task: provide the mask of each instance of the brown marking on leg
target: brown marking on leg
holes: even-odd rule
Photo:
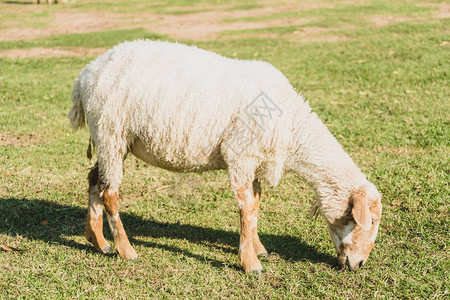
[[[99,180],[98,168],[98,164],[96,163],[94,167],[91,170],[88,175],[89,188],[97,185]]]
[[[257,256],[265,257],[269,256],[265,248],[261,242],[258,235],[257,230],[258,211],[259,209],[259,201],[261,193],[261,185],[259,181],[254,179],[253,184],[253,190],[254,196],[253,211],[252,236],[254,249]]]
[[[89,205],[86,223],[86,227],[85,236],[87,240],[93,244],[97,251],[104,253],[110,252],[111,248],[109,244],[105,239],[103,233],[103,215],[102,201],[99,194],[98,185],[98,168],[97,163],[89,173],[88,177],[89,183]]]
[[[137,259],[137,254],[131,245],[129,241],[126,233],[118,213],[118,193],[108,188],[104,191],[103,196],[103,200],[107,214],[108,220],[112,233],[114,237],[115,248],[118,252],[121,258],[126,259]]]
[[[253,273],[251,272],[261,273],[262,269],[262,266],[256,255],[254,247],[252,229],[253,219],[254,221],[253,215],[254,195],[253,197],[252,187],[249,185],[237,189],[236,194],[238,202],[238,206],[240,211],[240,219],[241,229],[240,242],[239,253],[240,263],[243,267],[246,273]]]

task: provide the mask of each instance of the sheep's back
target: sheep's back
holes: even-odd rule
[[[103,123],[103,127],[116,132],[121,128],[127,128],[126,135],[133,138],[138,138],[154,156],[163,158],[170,164],[178,165],[182,169],[199,163],[199,157],[211,155],[220,146],[221,140],[239,116],[245,116],[244,109],[263,91],[283,110],[291,109],[288,99],[296,95],[288,81],[279,71],[269,64],[264,62],[230,59],[211,52],[183,45],[164,42],[136,41],[120,44],[101,56],[88,67],[93,78],[89,81],[95,83],[89,98],[91,111],[101,113],[95,115],[96,120],[90,123]],[[252,128],[256,125],[243,117],[244,122]],[[270,130],[265,130],[264,135],[270,134]]]

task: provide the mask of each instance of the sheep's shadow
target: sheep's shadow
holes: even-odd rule
[[[77,249],[88,251],[95,251],[88,243],[82,244],[65,237],[76,235],[84,235],[86,209],[76,206],[69,206],[43,200],[33,199],[0,198],[0,210],[2,217],[0,224],[0,232],[12,236],[20,235],[30,239],[37,239],[47,242],[54,242]],[[237,254],[237,246],[239,242],[239,233],[179,223],[163,223],[150,220],[128,213],[121,213],[121,217],[130,239],[133,244],[159,248],[176,253],[180,253],[202,261],[207,261],[215,267],[224,267],[224,262],[200,256],[182,248],[134,239],[133,236],[150,236],[155,238],[186,239],[191,242],[217,248],[225,252],[231,252]],[[327,254],[321,253],[298,238],[286,235],[275,235],[263,233],[259,236],[269,252],[273,249],[282,259],[297,261],[310,261],[316,263],[325,263],[336,269],[335,258]],[[42,220],[47,220],[49,225],[43,225]]]

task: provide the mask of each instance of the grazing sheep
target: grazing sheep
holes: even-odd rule
[[[123,160],[129,152],[151,165],[179,172],[198,172],[216,169],[228,170],[231,186],[235,193],[240,214],[241,234],[239,250],[240,263],[246,272],[259,272],[263,269],[257,257],[268,253],[257,235],[257,215],[261,191],[260,180],[275,187],[285,172],[295,172],[307,181],[316,191],[316,201],[311,211],[312,216],[319,214],[325,218],[338,256],[338,263],[343,267],[346,263],[352,271],[364,264],[374,244],[381,216],[381,196],[373,184],[368,181],[306,102],[293,88],[283,74],[268,63],[225,58],[217,54],[193,47],[174,43],[142,40],[120,44],[99,57],[82,70],[74,85],[72,99],[74,105],[68,115],[74,129],[83,127],[86,119],[92,140],[97,149],[97,163],[89,174],[89,208],[85,235],[98,251],[105,253],[112,250],[102,234],[102,206],[104,205],[114,240],[115,248],[123,259],[135,259],[137,255],[127,237],[118,213],[118,189],[122,179]]]

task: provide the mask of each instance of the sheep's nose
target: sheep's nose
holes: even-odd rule
[[[353,271],[354,271],[360,268],[364,265],[365,261],[366,260],[362,260],[357,263],[353,264],[351,263],[349,259],[347,259],[346,264],[352,272]]]
[[[365,261],[363,260],[360,261],[360,262],[352,266],[351,267],[349,263],[350,270],[356,270],[360,268],[364,265]]]
[[[358,268],[361,268],[364,264],[365,263],[364,260],[361,260],[358,265]]]
[[[350,268],[350,265],[348,256],[347,256],[345,261],[345,265]]]

